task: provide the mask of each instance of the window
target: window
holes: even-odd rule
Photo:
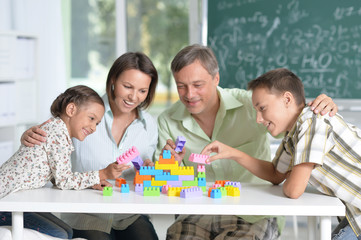
[[[68,0],[63,3],[64,10],[63,12],[65,25],[66,47],[67,45],[68,86],[80,84],[88,85],[93,88],[101,94],[105,93],[105,83],[108,72],[114,60],[118,57],[116,54],[116,4],[115,0],[82,0],[72,1]],[[172,84],[174,87],[170,69],[170,63],[174,56],[180,49],[188,44],[188,29],[189,1],[185,0],[181,1],[177,0],[133,0],[126,2],[127,34],[127,47],[128,51],[140,51],[145,53],[153,62],[158,71],[159,79],[155,104],[159,103],[164,105],[166,101],[173,101],[177,99],[177,94],[171,94]]]

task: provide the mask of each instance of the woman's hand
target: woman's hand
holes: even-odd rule
[[[99,171],[99,176],[100,180],[113,179],[115,179],[121,176],[122,172],[130,168],[132,166],[124,164],[119,164],[116,162],[109,164],[106,168]]]
[[[40,145],[41,143],[46,141],[46,132],[39,128],[50,121],[50,119],[45,122],[39,125],[34,126],[25,131],[22,135],[20,140],[22,144],[28,147],[32,147],[36,145]]]

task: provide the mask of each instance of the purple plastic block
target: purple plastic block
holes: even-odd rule
[[[195,197],[199,197],[203,196],[203,192],[201,188],[197,187],[192,187],[194,188],[183,189],[181,190],[180,195],[181,198],[188,198]]]
[[[181,136],[178,136],[175,143],[176,146],[175,151],[178,152],[182,152],[183,149],[186,142],[186,141],[185,137]]]
[[[143,193],[143,184],[136,184],[135,187],[135,192],[139,192]]]
[[[134,145],[133,147],[129,149],[124,153],[121,155],[116,159],[119,165],[120,164],[125,164],[129,162],[137,156],[139,156],[139,153],[136,147]]]
[[[194,181],[194,175],[178,175],[179,177],[179,181]]]
[[[199,154],[193,153],[192,152],[189,158],[189,161],[202,164],[211,164],[206,161],[210,158],[208,157],[210,156],[206,155]]]
[[[167,185],[171,185],[173,187],[182,187],[182,181],[167,181]]]
[[[239,182],[226,182],[225,184],[225,188],[227,186],[231,186],[239,188],[240,191],[241,189],[241,183]]]
[[[138,171],[143,164],[143,161],[141,157],[139,155],[137,156],[132,160],[131,160],[134,166]]]

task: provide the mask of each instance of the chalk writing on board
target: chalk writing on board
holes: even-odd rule
[[[341,98],[361,98],[361,2],[355,1],[340,1],[332,0],[326,1],[296,0],[284,1],[278,0],[270,1],[264,0],[214,1],[209,0],[209,9],[208,44],[216,54],[219,64],[221,76],[221,86],[246,88],[249,81],[269,70],[281,67],[286,67],[293,71],[302,79],[307,97],[313,97],[321,93],[325,93],[332,97]],[[216,4],[212,10],[212,1]]]

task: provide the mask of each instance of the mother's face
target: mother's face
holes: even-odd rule
[[[135,69],[125,70],[117,79],[115,79],[113,83],[114,87],[114,93],[115,97],[114,102],[117,108],[121,112],[130,112],[139,106],[146,98],[148,94],[151,81],[151,77],[139,70]]]

